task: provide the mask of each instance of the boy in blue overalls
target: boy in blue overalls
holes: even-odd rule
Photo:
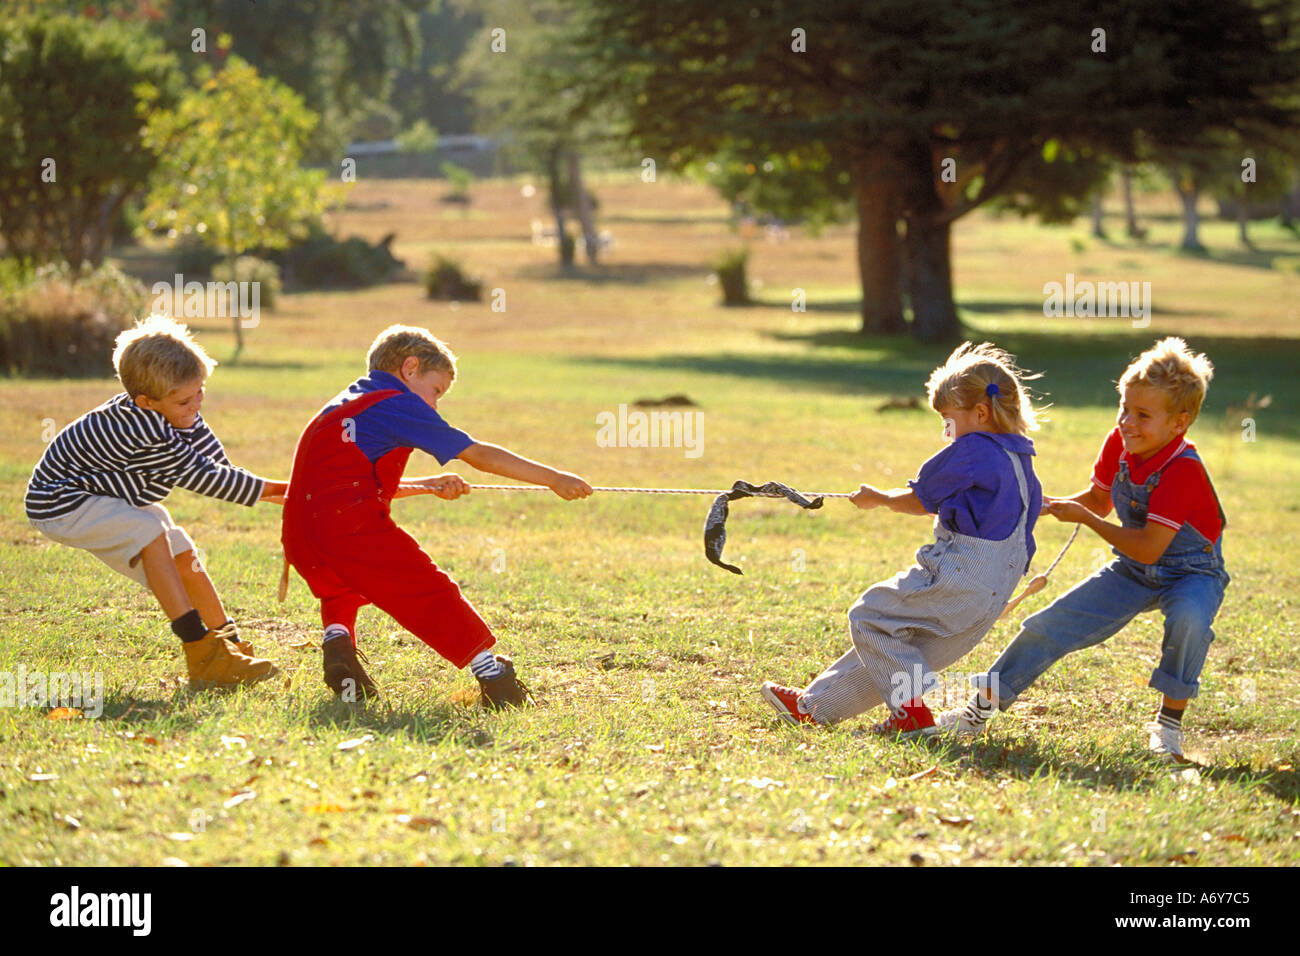
[[[1194,446],[1185,437],[1203,402],[1214,369],[1204,354],[1192,354],[1182,339],[1162,339],[1132,362],[1117,384],[1121,399],[1117,426],[1107,438],[1095,464],[1090,488],[1069,498],[1045,499],[1045,509],[1060,521],[1086,524],[1110,544],[1118,558],[1030,618],[987,673],[974,681],[981,688],[964,709],[939,715],[940,728],[964,734],[977,734],[997,708],[1004,710],[1052,664],[1071,652],[1100,643],[1118,632],[1137,614],[1158,608],[1165,618],[1160,662],[1148,684],[1164,696],[1156,720],[1146,725],[1150,750],[1161,759],[1184,761],[1181,721],[1188,700],[1198,694],[1200,675],[1213,634],[1212,625],[1229,583],[1221,548],[1225,518],[1213,486]],[[1104,521],[1113,506],[1121,524]]]

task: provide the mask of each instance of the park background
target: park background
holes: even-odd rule
[[[1085,15],[1066,4],[782,3],[212,3],[143,1],[105,4],[5,3],[0,35],[0,274],[0,671],[103,672],[108,696],[98,719],[54,707],[0,707],[0,862],[17,865],[390,864],[1293,864],[1300,858],[1296,728],[1300,721],[1300,670],[1295,662],[1300,436],[1296,423],[1300,285],[1297,4],[1104,4]],[[739,578],[705,563],[699,538],[708,498],[602,494],[571,504],[549,495],[478,492],[456,502],[405,498],[393,510],[489,620],[543,706],[499,715],[476,709],[471,680],[370,608],[358,635],[385,698],[365,708],[338,703],[321,683],[317,609],[300,579],[279,605],[278,510],[248,510],[177,491],[166,504],[197,541],[229,610],[283,677],[237,694],[190,694],[173,637],[148,594],[31,530],[22,515],[24,484],[53,432],[117,391],[107,359],[111,338],[176,277],[259,281],[262,308],[253,325],[206,313],[186,319],[218,362],[203,412],[237,464],[283,479],[299,428],[362,368],[369,340],[392,321],[428,326],[459,355],[458,383],[439,409],[456,426],[604,485],[723,488],[739,477],[821,492],[902,485],[943,442],[922,383],[961,339],[990,340],[1016,353],[1048,410],[1036,466],[1048,494],[1079,491],[1116,411],[1115,381],[1131,358],[1162,335],[1181,335],[1217,365],[1207,404],[1192,431],[1230,516],[1224,551],[1233,577],[1188,726],[1192,765],[1161,768],[1143,753],[1161,619],[1145,614],[1106,644],[1061,662],[979,740],[907,746],[856,734],[875,717],[812,733],[780,725],[755,691],[765,678],[798,685],[847,648],[845,610],[863,588],[907,565],[929,524],[832,501],[816,513],[762,500],[733,505],[727,556],[747,572]],[[702,416],[702,452],[599,445],[597,415],[676,395]],[[1045,283],[1150,283],[1150,318],[1045,315]],[[1039,608],[1109,557],[1086,530],[1024,614]],[[964,702],[961,676],[991,664],[1022,612],[951,670],[934,703]],[[1068,527],[1040,521],[1037,572],[1066,541]],[[411,474],[442,470],[417,454]]]

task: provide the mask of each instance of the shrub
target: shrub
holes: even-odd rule
[[[280,269],[275,263],[252,256],[239,256],[235,261],[233,270],[228,261],[222,261],[212,268],[212,279],[217,282],[259,282],[259,305],[268,309],[274,309],[281,290]]]
[[[107,264],[92,270],[85,265],[76,273],[65,263],[40,267],[25,284],[5,289],[0,281],[0,371],[10,374],[68,376],[106,374],[111,367],[111,358],[116,336],[135,322],[145,309],[146,295],[144,285]],[[0,267],[0,274],[13,276],[13,268]]]
[[[714,268],[723,293],[723,306],[746,305],[752,301],[749,296],[746,269],[749,251],[746,247],[725,252],[714,261]]]
[[[429,299],[480,301],[482,296],[482,281],[476,277],[467,277],[458,263],[440,255],[436,255],[425,273],[424,282]]]
[[[469,190],[474,180],[474,176],[469,170],[450,162],[445,162],[441,165],[441,169],[452,189],[441,197],[441,202],[468,205],[471,201]]]
[[[271,258],[281,263],[285,282],[297,288],[347,288],[368,286],[388,280],[393,273],[403,267],[404,263],[392,255],[391,244],[396,235],[391,233],[374,245],[359,237],[350,237],[340,242],[327,233],[318,230],[313,232],[304,240],[281,252],[271,254]]]

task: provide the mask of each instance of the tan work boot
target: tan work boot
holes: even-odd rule
[[[190,680],[190,687],[195,690],[233,687],[240,684],[252,684],[278,674],[278,668],[269,660],[251,658],[238,652],[219,630],[211,630],[199,641],[183,643]]]
[[[252,658],[256,657],[253,647],[249,641],[243,640],[237,626],[234,621],[228,621],[221,627],[216,629],[216,633],[218,633],[231,643],[233,648],[245,656]]]

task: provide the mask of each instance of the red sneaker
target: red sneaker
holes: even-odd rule
[[[760,692],[764,700],[768,702],[778,713],[782,720],[793,725],[803,723],[814,724],[818,723],[813,717],[799,710],[798,702],[802,692],[798,690],[768,681],[761,686]]]
[[[871,728],[872,732],[880,735],[897,736],[903,739],[932,736],[938,733],[939,729],[929,708],[924,703],[917,705],[906,705],[884,722],[875,725]]]

